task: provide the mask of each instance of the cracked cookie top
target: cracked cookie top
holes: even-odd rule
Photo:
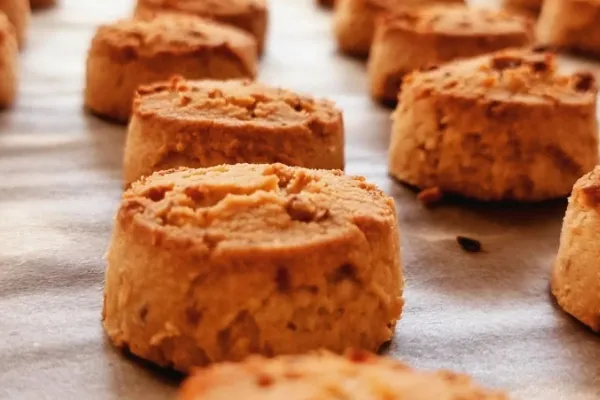
[[[462,4],[438,4],[402,10],[387,14],[383,17],[381,23],[387,31],[391,31],[396,29],[417,32],[423,34],[431,33],[441,35],[464,36],[470,36],[531,35],[533,27],[531,21],[525,18],[504,12],[485,9],[470,8]]]
[[[341,117],[341,112],[332,102],[297,94],[288,90],[272,87],[247,80],[232,80],[224,81],[206,80],[190,81],[177,77],[168,82],[141,87],[135,99],[134,113],[141,117],[157,117],[173,120],[182,119],[189,123],[195,122],[226,123],[239,126],[241,122],[271,127],[288,127],[296,125],[310,125],[314,120],[325,123],[338,121]]]
[[[224,25],[199,17],[180,14],[166,14],[150,20],[121,20],[109,25],[103,25],[99,27],[93,40],[93,48],[107,48],[121,56],[129,58],[154,56],[162,53],[175,54],[188,54],[224,46],[234,49],[256,48],[255,39],[247,33],[234,27]]]
[[[249,13],[260,10],[266,9],[266,0],[138,0],[138,10],[148,9],[149,10],[182,12],[191,14],[195,14],[205,16],[224,16]]]
[[[181,389],[179,399],[184,400],[206,400],[235,398],[271,400],[280,399],[297,400],[310,399],[329,400],[358,398],[376,400],[399,399],[412,399],[417,392],[419,400],[508,400],[507,396],[499,392],[484,389],[475,384],[469,377],[447,371],[429,372],[415,370],[395,360],[356,351],[350,351],[344,357],[326,353],[296,356],[285,356],[269,359],[254,356],[241,363],[224,363],[199,371],[185,382]]]
[[[584,71],[571,74],[563,74],[558,72],[557,60],[553,54],[547,52],[531,50],[505,50],[493,54],[462,61],[457,61],[410,74],[404,81],[403,88],[409,86],[419,92],[418,96],[428,96],[435,92],[439,94],[465,98],[473,98],[486,101],[515,102],[531,104],[583,104],[590,105],[595,103],[597,92],[596,80],[593,74]]]
[[[340,171],[313,170],[276,164],[235,164],[202,169],[181,169],[158,172],[135,183],[124,193],[118,216],[123,225],[141,227],[152,236],[153,243],[172,241],[188,247],[194,246],[199,252],[211,252],[216,249],[279,248],[287,249],[301,246],[321,244],[357,234],[362,235],[362,230],[377,227],[389,229],[395,224],[395,210],[393,200],[363,178],[347,176]]]

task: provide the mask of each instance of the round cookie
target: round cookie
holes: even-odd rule
[[[0,0],[0,11],[6,14],[10,22],[14,25],[16,32],[17,39],[20,49],[24,46],[27,36],[27,30],[29,26],[31,10],[30,7],[29,0]]]
[[[595,56],[600,56],[600,2],[593,0],[545,0],[537,25],[537,38],[540,44],[574,51]]]
[[[531,18],[536,19],[540,13],[544,0],[503,0],[502,5],[503,9],[509,12]]]
[[[456,374],[449,371],[426,372],[413,369],[395,360],[357,351],[350,351],[343,357],[323,352],[299,356],[285,356],[269,359],[254,356],[241,363],[225,363],[199,370],[185,381],[180,390],[179,400],[220,400],[236,398],[270,400],[305,400],[310,399],[329,400],[352,399],[389,400],[442,400],[508,400],[507,396],[500,392],[485,389],[474,383],[468,376]]]
[[[552,54],[535,52],[507,50],[477,58],[449,63],[433,70],[414,73],[405,78],[394,117],[389,155],[389,171],[395,178],[422,189],[436,187],[445,192],[488,201],[505,200],[536,201],[567,196],[574,182],[598,162],[598,137],[596,117],[596,85],[594,77],[588,72],[561,76],[556,70],[556,62]]]
[[[99,27],[92,41],[87,60],[85,103],[92,113],[126,123],[130,116],[134,94],[139,85],[146,84],[167,79],[176,73],[192,79],[210,78],[215,79],[244,78],[254,78],[256,74],[257,57],[255,40],[248,34],[238,29],[194,16],[166,14],[149,21],[135,20],[125,20]]]
[[[0,108],[5,108],[13,104],[17,95],[19,69],[18,68],[18,58],[19,52],[15,28],[9,21],[4,13],[0,12]]]
[[[381,15],[414,6],[419,6],[427,4],[442,3],[460,3],[464,4],[464,0],[336,0],[336,4],[334,16],[334,34],[340,51],[354,56],[365,57],[369,54],[369,52],[376,28],[376,21]]]
[[[196,15],[202,17],[211,19],[234,26],[251,34],[256,40],[258,47],[258,53],[262,54],[264,50],[266,38],[268,21],[268,9],[266,0],[180,0],[176,1],[168,0],[138,0],[136,6],[135,15],[140,18],[151,18],[163,12],[178,12]]]
[[[441,4],[405,10],[385,15],[378,23],[370,54],[368,67],[371,94],[375,99],[390,102],[396,101],[403,76],[413,70],[458,59],[476,56],[511,47],[522,47],[528,45],[532,39],[533,27],[529,20],[518,16],[491,10],[471,8],[458,4]]]
[[[401,313],[403,280],[399,251],[399,234],[393,200],[363,178],[346,176],[340,171],[312,170],[275,164],[236,164],[208,168],[161,171],[136,183],[123,195],[107,257],[103,313],[103,325],[113,344],[160,365],[187,372],[193,367],[226,360],[238,362],[250,354],[274,355],[300,353],[321,348],[342,353],[347,347],[375,351],[392,337],[395,324]]]
[[[30,1],[30,5],[32,9],[39,9],[51,7],[57,4],[57,0],[28,0]]]
[[[280,162],[291,165],[320,169],[344,169],[344,135],[342,113],[332,102],[299,95],[289,91],[245,80],[217,81],[212,80],[190,81],[177,78],[169,82],[140,88],[136,97],[132,119],[129,126],[124,159],[124,179],[126,187],[135,181],[156,171],[182,166],[191,167],[208,167],[223,164]]]
[[[600,256],[600,248],[595,245],[600,227],[600,167],[596,166],[593,171],[585,175],[575,183],[563,223],[558,254],[554,264],[551,282],[551,289],[559,305],[567,312],[597,332],[600,332],[600,285],[598,260]]]

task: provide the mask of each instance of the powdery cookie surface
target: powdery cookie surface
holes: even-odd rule
[[[338,47],[343,52],[355,56],[364,57],[368,55],[373,39],[376,27],[376,22],[379,17],[387,13],[404,9],[408,7],[421,6],[426,4],[443,3],[459,3],[464,4],[464,0],[336,0],[336,5],[334,15],[334,33]]]
[[[592,55],[600,57],[600,2],[595,0],[545,0],[537,26],[537,32],[538,41],[542,44]]]
[[[159,172],[135,184],[123,196],[107,258],[103,314],[103,325],[113,344],[158,364],[187,372],[191,367],[227,360],[237,361],[255,353],[269,356],[304,352],[321,348],[341,352],[350,347],[375,351],[392,337],[395,324],[401,313],[403,280],[400,262],[398,228],[393,200],[363,178],[346,176],[341,171],[311,170],[281,165],[236,164],[203,169],[184,169]]]
[[[151,18],[164,12],[177,12],[195,15],[206,18],[213,19],[220,22],[232,25],[249,33],[256,39],[259,54],[262,54],[265,46],[268,21],[268,6],[266,0],[138,0],[136,6],[135,15],[140,18]]]
[[[471,8],[458,4],[453,5],[447,4],[409,9],[389,14],[381,18],[378,24],[370,53],[368,69],[372,96],[376,99],[391,102],[396,101],[403,76],[413,70],[458,59],[471,57],[511,47],[524,47],[532,41],[533,27],[530,21],[521,17],[491,10]]]
[[[598,162],[597,145],[596,98],[597,90],[594,77],[588,73],[561,75],[556,70],[556,61],[551,54],[520,51],[504,51],[470,60],[454,62],[428,72],[412,73],[403,84],[399,103],[395,112],[389,156],[389,170],[394,177],[420,188],[438,187],[443,191],[483,200],[503,200],[534,201],[567,196],[574,182]]]
[[[5,14],[0,11],[0,108],[8,107],[14,103],[17,93],[19,77],[19,71],[18,60],[19,52],[16,34],[14,26],[10,23]]]
[[[600,268],[597,261],[600,256],[600,248],[595,244],[600,230],[600,167],[595,167],[593,171],[584,176],[574,185],[572,193],[563,223],[558,254],[553,269],[551,284],[552,291],[559,305],[567,312],[588,326],[595,331],[600,331]]]
[[[159,170],[182,166],[193,167],[207,167],[221,164],[281,162],[290,165],[326,169],[344,169],[344,134],[342,112],[331,102],[297,94],[291,91],[245,80],[219,81],[185,81],[179,77],[169,82],[159,83],[140,89],[135,101],[132,120],[129,127],[124,160],[124,178],[126,186],[143,176]]]
[[[0,11],[5,13],[11,23],[14,26],[19,47],[23,47],[27,38],[27,31],[29,26],[31,10],[29,0],[0,0]]]
[[[180,400],[209,400],[242,398],[249,400],[257,399],[266,400],[310,400],[314,399],[325,400],[353,399],[372,400],[508,400],[507,396],[500,392],[484,389],[476,384],[467,376],[446,371],[428,372],[415,370],[397,361],[360,352],[350,351],[343,357],[325,353],[299,356],[285,356],[270,360],[257,357],[252,357],[244,362],[236,364],[226,363],[198,371],[183,384],[179,397]]]
[[[137,20],[123,20],[110,25],[101,26],[93,39],[88,53],[85,98],[85,105],[96,114],[124,122],[128,120],[131,113],[134,94],[139,85],[168,79],[176,73],[192,79],[208,78],[217,79],[242,78],[253,78],[256,74],[257,57],[255,40],[248,34],[236,28],[219,24],[199,17],[169,14],[160,16],[149,21]]]

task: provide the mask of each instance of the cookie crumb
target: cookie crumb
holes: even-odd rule
[[[423,190],[417,195],[417,199],[424,205],[428,207],[436,204],[440,202],[443,198],[443,193],[440,188],[436,186],[437,187],[431,187]]]
[[[457,236],[456,238],[457,242],[461,247],[464,251],[474,253],[481,252],[482,249],[481,242],[475,239],[463,236]]]

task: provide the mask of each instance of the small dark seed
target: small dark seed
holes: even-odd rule
[[[458,243],[464,251],[476,253],[474,252],[480,252],[482,247],[480,242],[478,240],[462,236],[457,236],[456,239]]]

